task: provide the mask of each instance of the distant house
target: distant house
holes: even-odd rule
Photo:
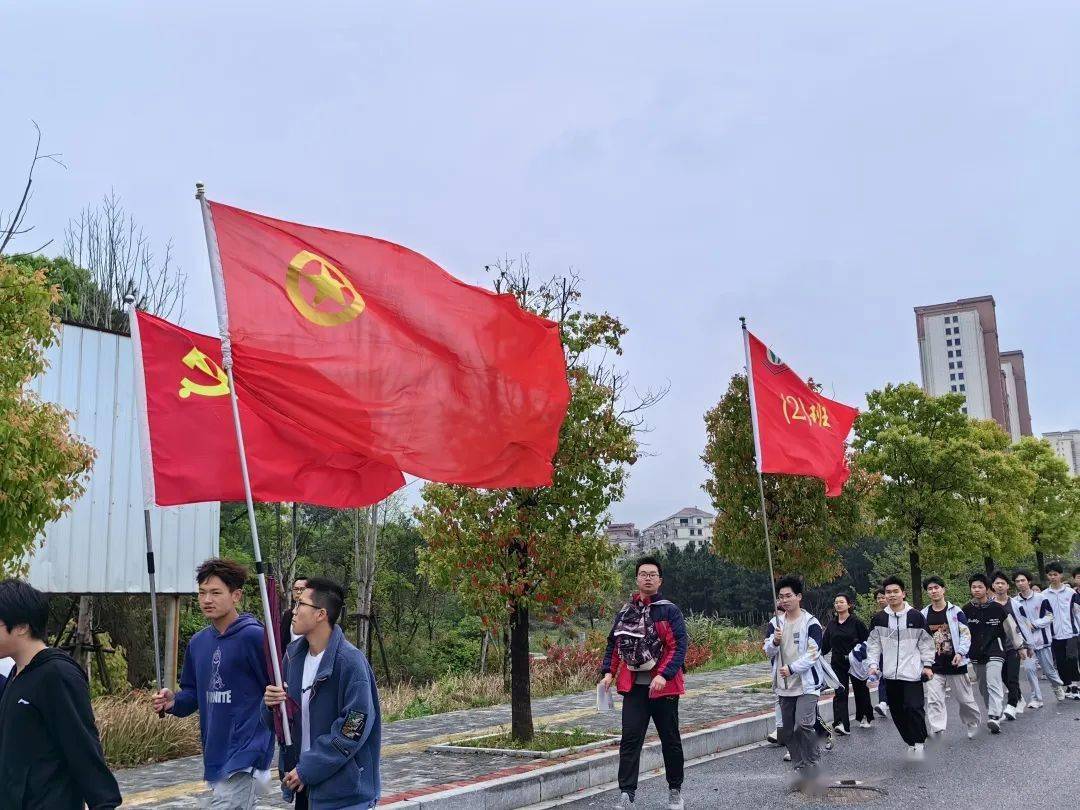
[[[715,519],[715,515],[695,507],[686,507],[670,516],[651,525],[641,532],[642,546],[645,550],[658,549],[669,543],[684,549],[694,543],[711,544],[713,523]]]
[[[608,540],[619,549],[620,554],[631,554],[641,551],[641,534],[632,521],[628,523],[609,523],[605,530]]]

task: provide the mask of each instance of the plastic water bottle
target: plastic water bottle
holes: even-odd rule
[[[868,687],[872,689],[877,687],[880,681],[880,673],[871,673],[868,677],[867,681]]]

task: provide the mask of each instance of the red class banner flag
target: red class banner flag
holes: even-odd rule
[[[553,460],[570,396],[558,324],[524,311],[513,297],[462,283],[423,256],[404,247],[378,239],[282,221],[207,201],[220,263],[218,312],[222,333],[230,335],[236,381],[252,405],[289,420],[342,447],[428,480],[487,488],[534,487],[552,483]]]
[[[141,412],[144,490],[145,501],[163,506],[210,501],[236,501],[245,499],[227,375],[223,372],[221,342],[217,339],[191,332],[143,312],[136,312],[131,326],[136,362],[136,386]],[[380,500],[405,484],[401,471],[340,448],[335,449],[284,420],[270,421],[248,407],[242,394],[238,401],[254,500],[265,502],[301,502],[340,508],[367,506]]]
[[[759,472],[812,476],[824,480],[828,497],[838,496],[850,474],[846,459],[846,439],[858,414],[857,409],[827,398],[816,392],[763,343],[747,331],[749,361],[751,370],[751,400],[754,411]]]

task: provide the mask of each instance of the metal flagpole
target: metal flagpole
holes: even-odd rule
[[[158,692],[164,689],[157,605],[155,558],[152,540],[151,518],[149,509],[150,499],[146,497],[147,487],[145,475],[148,471],[152,475],[152,468],[148,470],[144,466],[144,529],[151,608],[151,619],[156,680]],[[148,444],[149,434],[146,410],[145,384],[139,328],[134,306],[135,297],[130,293],[124,298],[129,319],[130,332],[133,343],[133,355],[135,359],[136,389],[141,421],[146,428],[143,432],[143,446],[142,451],[145,460],[149,455],[150,449]],[[159,712],[159,717],[164,717],[164,712]]]
[[[745,317],[740,317],[744,347],[752,429],[755,451],[755,465],[757,474],[762,518],[764,529],[769,570],[769,575],[774,615],[777,598],[770,537],[766,509],[761,466],[761,451],[757,417],[756,402],[750,353],[749,338]]]
[[[262,558],[238,404],[233,368],[223,277],[218,246],[211,213],[203,184],[196,183],[196,195],[201,207],[215,297],[221,340],[223,367],[228,379],[234,426],[238,447],[255,562],[263,608],[265,627],[269,642],[274,681],[278,687],[283,686],[274,621],[270,610],[264,563]],[[292,746],[286,707],[284,701],[280,706],[283,724],[284,745]]]

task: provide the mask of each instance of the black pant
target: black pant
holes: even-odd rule
[[[923,685],[921,681],[907,681],[884,679],[886,690],[886,700],[894,723],[901,736],[909,746],[925,742],[927,736],[925,718],[925,705]]]
[[[670,788],[681,789],[683,779],[684,759],[679,729],[678,696],[650,698],[648,684],[635,684],[630,692],[623,695],[622,718],[622,733],[618,774],[619,789],[634,796],[637,787],[641,752],[650,719],[652,719],[660,739],[667,781]]]
[[[1069,643],[1072,639],[1054,639],[1051,646],[1056,668],[1066,687],[1080,680],[1077,658],[1069,655]]]
[[[832,660],[832,667],[840,683],[834,695],[833,704],[833,726],[842,726],[845,730],[850,731],[849,706],[849,693],[854,693],[856,710],[855,717],[856,721],[866,720],[872,721],[873,713],[868,686],[866,682],[850,676],[850,664],[846,656]]]
[[[1006,650],[1002,674],[1003,681],[1007,691],[1007,704],[1016,709],[1022,697],[1019,678],[1020,674],[1020,659],[1018,650]]]
[[[306,788],[294,794],[295,797],[294,810],[309,810],[309,797]]]

